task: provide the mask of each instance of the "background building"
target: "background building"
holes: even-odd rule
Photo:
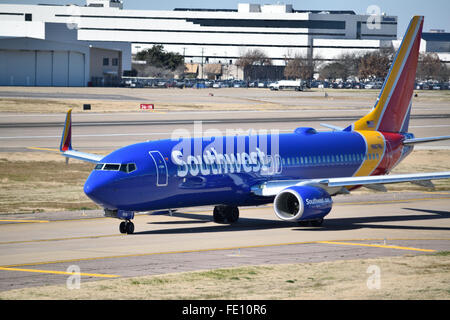
[[[186,63],[203,65],[206,70],[206,64],[221,64],[222,77],[239,78],[238,68],[233,67],[238,59],[250,49],[258,49],[264,52],[274,65],[283,66],[287,58],[299,54],[327,61],[335,59],[342,53],[375,50],[392,45],[392,41],[397,39],[397,16],[382,15],[375,20],[369,15],[359,15],[352,11],[317,11],[299,10],[288,4],[275,4],[265,5],[242,3],[235,9],[187,9],[179,8],[172,11],[140,10],[123,10],[122,0],[87,0],[85,6],[65,5],[27,5],[5,4],[0,6],[0,85],[30,85],[75,86],[107,84],[121,77],[124,71],[132,70],[132,54],[160,43],[166,50],[176,52],[184,56]],[[217,72],[220,68],[215,67],[213,76],[218,77]],[[206,74],[200,70],[199,74]]]

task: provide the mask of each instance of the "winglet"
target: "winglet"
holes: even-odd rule
[[[68,109],[66,117],[65,125],[62,136],[60,147],[60,152],[64,152],[72,150],[71,140],[72,126],[71,115],[72,109]]]

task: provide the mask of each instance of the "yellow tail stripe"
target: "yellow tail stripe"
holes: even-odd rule
[[[380,132],[374,131],[356,131],[365,139],[367,148],[366,151],[366,156],[361,166],[354,176],[369,176],[378,166],[381,162],[385,153],[386,146],[384,137]],[[371,158],[367,157],[370,153]]]
[[[392,67],[392,69],[383,91],[374,109],[370,113],[354,123],[354,130],[376,130],[381,119],[380,118],[392,93],[396,81],[401,68],[405,59],[409,59],[407,54],[410,47],[412,41],[415,41],[415,35],[417,27],[421,20],[421,17],[415,16],[412,20],[410,27],[407,32],[402,46],[401,47],[396,58],[395,63]],[[369,125],[368,122],[373,122],[373,125]]]

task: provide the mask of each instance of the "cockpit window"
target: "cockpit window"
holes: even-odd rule
[[[136,170],[136,165],[137,164],[131,163],[129,164],[128,165],[128,173],[130,173]]]
[[[106,171],[121,171],[126,173],[130,173],[136,170],[136,164],[132,163],[124,164],[109,164],[99,163],[95,166],[95,170]]]
[[[105,164],[105,167],[104,165],[103,170],[110,171],[118,171],[120,169],[120,165],[118,164]]]

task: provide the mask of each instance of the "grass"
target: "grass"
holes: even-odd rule
[[[97,207],[91,200],[84,195],[83,190],[84,182],[93,168],[91,164],[82,163],[73,161],[68,165],[61,161],[13,161],[3,158],[0,161],[0,179],[1,183],[0,202],[0,214],[9,213],[34,213],[48,211],[85,210],[96,209]]]
[[[267,299],[271,300],[286,299],[410,299],[418,300],[429,299],[450,299],[450,252],[440,252],[436,254],[413,256],[391,257],[361,260],[349,260],[328,262],[279,265],[251,266],[161,275],[86,282],[82,280],[80,290],[68,290],[65,285],[37,287],[0,292],[0,299],[121,299],[175,299],[179,300],[234,299],[240,300],[251,299]],[[380,274],[380,289],[370,289],[367,284],[370,277],[369,266],[379,266]]]

